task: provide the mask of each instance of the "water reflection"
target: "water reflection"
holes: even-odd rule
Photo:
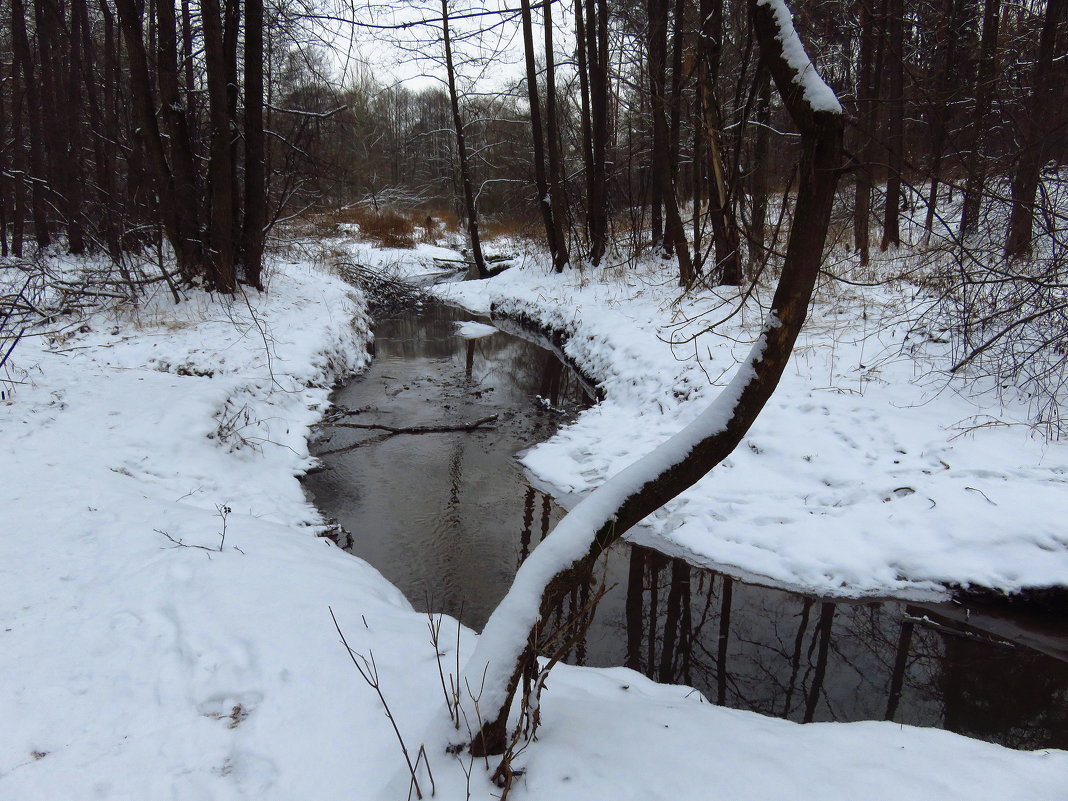
[[[1068,747],[1068,635],[1062,618],[1039,638],[1020,637],[964,615],[959,607],[892,602],[836,603],[750,585],[623,542],[609,551],[599,572],[602,586],[608,588],[591,623],[587,617],[598,587],[581,586],[561,602],[547,628],[569,632],[553,641],[553,652],[565,642],[564,659],[577,664],[626,665],[657,680],[693,685],[717,703],[801,721],[884,719],[945,728],[1019,748]],[[479,629],[508,587],[516,569],[563,515],[550,497],[528,483],[514,457],[517,452],[545,439],[590,400],[576,377],[550,352],[503,333],[469,341],[455,335],[455,322],[471,317],[444,306],[382,320],[376,327],[377,356],[368,372],[338,392],[335,402],[356,412],[346,420],[395,426],[460,423],[499,413],[494,429],[407,436],[328,427],[318,453],[356,446],[323,459],[329,467],[306,482],[320,508],[352,533],[345,546],[374,565],[417,606],[460,616],[466,624]]]
[[[800,721],[883,719],[912,724],[938,726],[1018,748],[1068,747],[1068,663],[1022,646],[991,637],[978,627],[958,625],[939,605],[918,605],[899,602],[835,603],[740,583],[724,575],[698,569],[645,548],[629,547],[625,599],[607,602],[599,614],[613,622],[619,635],[599,640],[590,657],[597,664],[625,664],[657,680],[691,684],[719,703]]]
[[[550,352],[504,332],[469,340],[456,335],[456,322],[470,319],[470,315],[436,304],[417,314],[401,314],[376,323],[376,354],[369,371],[337,393],[335,403],[357,412],[345,421],[401,427],[462,424],[498,413],[495,426],[475,431],[409,435],[330,427],[315,447],[317,453],[339,452],[323,457],[328,469],[308,477],[306,485],[320,507],[352,535],[344,547],[370,561],[415,604],[463,617],[466,624],[480,628],[508,586],[517,564],[563,514],[547,495],[529,486],[515,459],[516,453],[551,436],[559,425],[591,402],[580,384]]]

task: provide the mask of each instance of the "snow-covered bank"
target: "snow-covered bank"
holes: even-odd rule
[[[892,594],[916,597],[938,592],[945,583],[969,584],[1009,591],[1068,583],[1068,537],[1060,513],[1068,504],[1068,446],[1029,435],[1025,402],[1014,408],[935,373],[942,344],[935,333],[913,331],[909,311],[916,303],[906,288],[853,289],[825,287],[779,390],[739,450],[702,482],[653,517],[636,538],[760,582],[829,595],[856,596]],[[729,379],[756,332],[762,313],[752,301],[732,317],[733,300],[706,295],[680,301],[669,272],[633,271],[604,280],[582,274],[546,275],[544,269],[528,264],[486,281],[441,286],[442,296],[475,310],[530,320],[564,335],[566,355],[600,381],[607,399],[551,440],[525,454],[524,463],[538,478],[566,494],[581,495],[654,448],[699,413]],[[694,334],[720,319],[714,333]]]
[[[200,296],[177,308],[164,301],[138,312],[90,317],[88,330],[53,343],[28,338],[15,354],[27,382],[0,411],[0,611],[0,799],[324,800],[396,798],[381,791],[404,761],[375,692],[360,680],[337,638],[327,608],[332,606],[353,649],[375,657],[386,698],[410,749],[443,698],[426,623],[374,569],[313,535],[317,518],[293,476],[310,465],[305,438],[327,401],[330,382],[363,364],[366,327],[360,304],[337,279],[305,264],[283,264],[267,294],[228,306]],[[550,680],[541,737],[524,752],[512,798],[539,799],[888,799],[914,798],[1058,801],[1068,783],[1068,753],[1020,753],[949,734],[883,723],[798,725],[711,706],[684,688],[656,686],[631,671],[562,668]],[[459,762],[437,752],[430,755],[441,799],[469,798]],[[476,764],[470,797],[485,801],[498,795]],[[442,635],[442,665],[454,664],[454,638]],[[468,652],[475,635],[463,630],[460,646]],[[606,447],[622,435],[608,431]]]

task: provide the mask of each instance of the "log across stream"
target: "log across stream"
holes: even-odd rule
[[[567,662],[599,666],[627,665],[657,680],[694,685],[711,701],[799,721],[884,720],[944,728],[1017,748],[1068,747],[1068,631],[1064,619],[967,605],[821,599],[748,584],[641,547],[622,544],[609,553],[604,581],[609,588],[585,636],[571,646]],[[474,316],[448,306],[431,304],[377,320],[375,357],[369,369],[335,392],[336,407],[315,446],[326,468],[307,477],[305,485],[324,514],[342,524],[339,544],[374,565],[419,608],[446,612],[478,630],[503,595],[519,563],[564,513],[545,489],[530,482],[515,454],[545,439],[593,401],[583,382],[550,351],[503,331],[473,340],[458,336],[456,324]],[[561,619],[585,606],[587,598],[576,596],[561,611]]]

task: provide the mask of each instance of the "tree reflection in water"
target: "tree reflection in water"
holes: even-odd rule
[[[628,666],[656,680],[694,685],[711,701],[798,721],[879,720],[943,727],[1019,748],[1068,747],[1068,637],[1060,623],[1060,660],[1023,646],[1006,647],[940,606],[895,602],[839,603],[753,586],[641,547],[621,544],[606,555],[604,583],[609,587],[588,630],[580,619],[564,659],[579,664]],[[498,413],[497,427],[483,431],[386,438],[349,429],[329,431],[320,451],[367,439],[352,451],[324,458],[330,468],[306,480],[320,508],[352,533],[347,547],[373,564],[415,604],[462,617],[467,625],[479,628],[510,583],[515,570],[564,513],[546,493],[532,486],[514,458],[516,452],[550,437],[560,423],[591,401],[579,381],[551,352],[504,333],[469,341],[456,336],[455,323],[470,316],[446,307],[437,306],[381,321],[377,327],[377,355],[368,372],[337,393],[337,403],[359,412],[361,421],[406,425],[471,420]],[[586,586],[564,599],[552,620],[558,627],[586,614],[596,589]]]
[[[1018,748],[1067,747],[1068,737],[1068,666],[1063,661],[942,619],[937,605],[918,605],[895,601],[833,602],[746,584],[639,546],[628,546],[625,597],[601,610],[625,636],[616,637],[617,645],[592,652],[597,664],[621,663],[659,681],[693,685],[718,703],[802,722],[878,719],[941,727]]]

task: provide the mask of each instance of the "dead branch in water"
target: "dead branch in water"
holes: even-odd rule
[[[481,429],[488,424],[497,421],[498,415],[494,414],[468,423],[410,426],[393,426],[384,424],[366,423],[330,423],[329,427],[382,431],[385,435],[376,439],[357,443],[339,448],[323,451],[318,454],[319,457],[350,451],[368,444],[380,442],[392,436],[400,434],[419,434],[461,432],[470,432]]]

